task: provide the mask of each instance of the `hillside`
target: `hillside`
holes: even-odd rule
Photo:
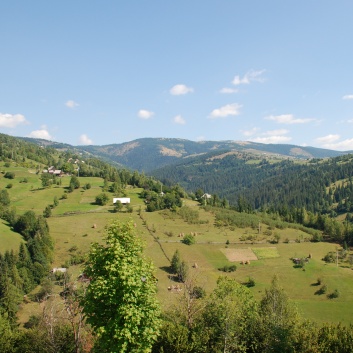
[[[53,267],[69,267],[70,274],[75,278],[80,272],[80,265],[75,264],[89,249],[91,242],[101,241],[105,226],[113,219],[127,220],[132,219],[147,245],[146,254],[151,257],[157,269],[158,285],[158,297],[165,305],[176,297],[167,290],[175,282],[171,280],[168,268],[174,252],[177,248],[193,274],[208,293],[212,290],[220,273],[219,269],[234,264],[238,267],[235,272],[227,274],[242,283],[247,281],[249,277],[254,278],[256,285],[252,290],[255,297],[259,298],[261,294],[270,283],[273,275],[277,273],[286,291],[291,294],[291,298],[304,310],[311,307],[306,316],[319,322],[344,320],[347,324],[351,320],[346,307],[353,305],[353,287],[347,283],[352,283],[352,272],[348,272],[350,251],[340,262],[340,268],[332,264],[327,265],[321,260],[326,254],[336,250],[337,244],[308,242],[316,231],[294,224],[273,220],[271,215],[261,214],[249,215],[242,213],[214,208],[201,208],[196,201],[184,198],[181,211],[164,210],[156,212],[146,212],[144,199],[139,197],[143,189],[126,185],[125,192],[126,196],[131,198],[132,213],[125,208],[115,214],[112,202],[113,193],[108,192],[109,202],[104,206],[95,204],[95,197],[101,193],[105,183],[102,177],[80,177],[81,188],[67,193],[70,183],[70,177],[66,176],[62,177],[60,183],[44,189],[39,176],[30,169],[11,162],[7,168],[2,161],[0,165],[3,172],[13,172],[16,176],[11,181],[12,187],[7,189],[11,200],[11,207],[15,207],[19,216],[30,209],[40,216],[48,204],[53,204],[54,197],[58,199],[58,204],[52,208],[51,216],[47,220],[55,245]],[[329,302],[322,297],[314,294],[317,289],[310,286],[319,276],[323,277],[331,290],[338,288],[342,294],[336,305],[335,316],[328,310]],[[303,257],[310,253],[313,259],[306,267],[305,273],[293,266],[290,257]],[[29,302],[20,313],[21,320],[26,321],[36,306],[36,302]],[[196,244],[189,246],[181,243],[182,238],[180,234],[193,234]],[[0,189],[5,189],[10,181],[2,175],[0,179]],[[252,259],[248,266],[240,265],[242,257],[250,255]],[[0,246],[7,239],[8,235],[4,232],[4,238],[0,237]],[[13,241],[19,244],[20,240],[16,237]],[[92,187],[84,188],[89,183]]]
[[[98,156],[103,159],[112,163],[122,165],[130,169],[147,172],[178,162],[187,162],[188,158],[212,152],[219,153],[225,151],[240,152],[245,153],[251,158],[284,158],[288,157],[296,159],[325,158],[340,156],[349,153],[311,147],[306,147],[293,145],[277,144],[266,144],[244,141],[200,141],[198,142],[174,138],[143,138],[120,144],[111,144],[100,146],[72,146],[44,140],[26,138],[27,141],[31,141],[37,144],[62,149],[73,149],[76,151],[87,152],[94,156]]]
[[[40,147],[18,140],[8,139],[4,144],[0,164],[0,269],[0,329],[8,335],[0,337],[0,348],[5,352],[30,352],[35,344],[45,346],[40,352],[46,352],[49,345],[53,352],[77,352],[73,346],[77,342],[86,349],[81,352],[90,352],[94,339],[90,326],[84,324],[80,302],[88,280],[82,273],[92,242],[102,244],[109,224],[113,221],[129,222],[134,237],[141,237],[145,245],[144,254],[154,263],[153,286],[163,311],[163,327],[158,345],[172,345],[169,352],[175,352],[174,338],[181,328],[186,333],[194,327],[186,325],[182,315],[201,323],[199,313],[212,319],[217,312],[212,302],[219,291],[220,278],[236,288],[236,305],[222,307],[221,313],[240,308],[244,302],[250,302],[255,317],[266,317],[260,308],[276,277],[280,284],[277,291],[289,294],[288,309],[294,303],[299,310],[291,337],[295,339],[304,332],[309,337],[321,337],[328,328],[342,335],[352,322],[350,309],[353,304],[353,252],[350,247],[353,243],[353,224],[340,222],[327,215],[317,214],[301,209],[287,209],[287,213],[270,210],[256,212],[246,207],[246,199],[238,209],[231,208],[216,195],[203,199],[201,194],[189,195],[178,185],[163,185],[160,181],[135,172],[116,168],[83,152]],[[352,155],[306,164],[280,158],[252,160],[247,152],[215,152],[189,159],[191,168],[199,167],[199,176],[211,174],[207,169],[214,162],[225,163],[218,168],[231,174],[235,162],[239,171],[244,170],[244,187],[253,187],[257,177],[251,170],[267,175],[267,181],[284,179],[281,189],[292,179],[303,181],[306,172],[308,180],[321,180],[326,186],[327,194],[341,207],[347,207],[353,190],[352,181],[345,175],[352,172]],[[56,176],[41,172],[48,163],[67,171]],[[112,201],[115,196],[129,198],[131,203],[114,205]],[[261,335],[260,321],[251,320],[254,335]],[[126,271],[132,271],[130,258],[125,259],[126,267],[122,274],[126,279]],[[110,279],[113,268],[108,256],[106,268]],[[177,253],[179,264],[173,271],[172,264]],[[325,344],[332,345],[336,341],[330,336]],[[75,341],[74,334],[79,326],[79,341]],[[146,277],[138,275],[137,283],[146,281]],[[7,321],[14,327],[4,331]],[[232,325],[239,326],[239,319],[232,321]],[[181,315],[180,323],[173,320]],[[11,348],[4,351],[4,343]],[[32,153],[36,160],[27,158]],[[245,184],[246,173],[250,182]],[[283,322],[289,322],[286,314]],[[335,187],[329,183],[333,178]],[[269,332],[266,325],[263,332]]]

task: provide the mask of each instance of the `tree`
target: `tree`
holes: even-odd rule
[[[80,187],[80,183],[78,177],[74,175],[73,175],[70,180],[69,189],[70,193],[71,192],[75,189],[78,189]]]
[[[10,203],[10,198],[9,194],[7,190],[4,189],[0,191],[0,205],[4,206],[8,206]]]
[[[101,205],[106,205],[109,199],[109,197],[106,193],[102,193],[96,196],[96,204]]]
[[[178,248],[174,253],[171,262],[171,269],[173,273],[177,274],[179,271],[180,266],[181,262],[180,254]]]
[[[47,218],[51,217],[52,213],[51,206],[49,205],[47,205],[43,212],[43,216],[46,218]]]
[[[43,173],[41,176],[42,187],[45,188],[50,187],[53,183],[53,176],[51,174],[47,173]]]
[[[272,281],[271,286],[265,293],[260,303],[260,331],[262,336],[259,341],[262,343],[262,352],[274,352],[272,351],[284,352],[289,351],[292,337],[299,320],[299,316],[295,307],[290,303],[287,295],[279,284],[278,278],[276,275]]]
[[[205,328],[209,333],[209,340],[208,345],[211,349],[210,352],[243,352],[256,350],[257,341],[254,336],[256,331],[257,313],[257,304],[248,288],[240,284],[231,278],[225,276],[218,278],[217,286],[211,294],[204,312]]]
[[[125,223],[115,221],[106,229],[105,246],[97,243],[92,245],[84,272],[91,280],[82,303],[87,320],[92,327],[97,336],[96,346],[100,352],[118,352],[122,353],[129,352],[134,353],[151,351],[151,346],[158,336],[160,323],[159,315],[160,311],[159,306],[155,298],[156,290],[156,279],[153,274],[153,265],[143,257],[142,241],[135,233],[132,221]]]

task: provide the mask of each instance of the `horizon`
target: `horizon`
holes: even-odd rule
[[[350,154],[353,153],[353,150],[336,150],[319,147],[311,146],[302,146],[290,143],[264,143],[252,141],[244,140],[199,140],[199,141],[182,138],[172,137],[143,137],[137,138],[133,140],[125,141],[117,143],[95,144],[87,145],[82,145],[78,144],[74,145],[64,142],[53,140],[49,140],[41,138],[32,137],[24,136],[16,136],[8,135],[16,138],[20,138],[20,139],[24,138],[41,140],[53,143],[62,144],[66,144],[76,148],[80,147],[84,148],[86,146],[101,146],[114,145],[127,144],[136,141],[146,139],[169,140],[174,140],[187,141],[196,143],[219,142],[227,142],[239,144],[253,144],[251,143],[262,145],[274,145],[293,146],[303,148],[312,148],[332,151]]]
[[[118,144],[138,139],[144,136],[172,138],[176,135],[191,141],[246,141],[269,144],[286,144],[342,151],[353,151],[353,74],[352,65],[353,49],[349,44],[353,26],[350,16],[353,11],[353,3],[347,0],[337,3],[325,0],[318,4],[312,1],[300,0],[292,4],[276,0],[270,4],[257,0],[240,3],[225,0],[166,3],[160,0],[150,3],[74,3],[64,0],[59,3],[37,2],[33,4],[22,0],[0,3],[4,30],[0,34],[5,54],[0,57],[2,84],[0,90],[0,131],[8,135],[46,139],[74,145],[95,145]]]

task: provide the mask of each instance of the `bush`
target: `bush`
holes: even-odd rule
[[[190,234],[188,234],[183,238],[182,243],[183,243],[187,245],[190,245],[195,244],[196,240],[195,242],[195,237]]]
[[[217,269],[220,271],[227,272],[232,272],[236,271],[236,265],[225,265],[222,267]]]
[[[340,296],[340,292],[336,289],[326,297],[330,298],[328,299],[334,299],[339,297]]]
[[[13,186],[13,184],[11,183],[7,184],[6,187],[7,189],[11,189]]]
[[[250,288],[250,287],[254,287],[255,285],[255,280],[251,277],[249,277],[249,279],[247,283],[246,282],[246,286]]]
[[[15,177],[15,173],[11,172],[6,172],[4,176],[5,178],[10,179],[14,179]]]
[[[109,196],[107,194],[103,193],[102,193],[98,195],[97,194],[95,201],[96,204],[98,205],[102,205],[102,206],[106,205],[109,199]]]

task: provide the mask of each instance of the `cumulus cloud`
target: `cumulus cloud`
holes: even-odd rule
[[[226,88],[222,88],[220,91],[221,94],[230,94],[237,93],[238,91],[238,89],[225,87]]]
[[[271,144],[284,143],[288,142],[293,138],[286,136],[281,136],[276,135],[272,136],[258,137],[254,139],[252,139],[252,141],[267,144]]]
[[[345,95],[341,98],[344,100],[353,100],[353,94],[348,94],[350,95]]]
[[[85,145],[92,145],[93,143],[93,142],[86,134],[82,134],[79,139],[80,144]]]
[[[264,70],[250,70],[242,77],[241,77],[238,75],[234,77],[233,82],[232,80],[233,85],[249,84],[252,82],[264,82],[265,79],[262,76],[262,74],[266,71]]]
[[[289,142],[292,138],[288,136],[283,136],[288,134],[289,132],[288,130],[284,129],[279,129],[277,130],[271,130],[264,132],[259,136],[255,138],[252,139],[252,141],[262,143],[269,144],[274,143],[272,144],[280,143],[284,143]]]
[[[180,115],[178,115],[173,118],[175,119],[173,119],[176,124],[178,124],[182,125],[186,124],[186,122],[184,118]]]
[[[336,134],[329,134],[329,135],[322,137],[316,139],[317,142],[321,144],[330,144],[340,139],[340,135]]]
[[[271,120],[281,124],[303,124],[311,122],[315,120],[316,119],[305,119],[295,118],[294,115],[290,114],[282,114],[284,115],[279,115],[275,116],[273,115],[265,117],[266,120]]]
[[[221,107],[212,111],[209,117],[211,119],[223,118],[229,116],[236,116],[240,114],[240,108],[242,107],[241,105],[237,103],[232,103],[234,104],[229,104]]]
[[[0,127],[10,128],[14,128],[19,125],[24,124],[28,124],[28,122],[23,115],[19,114],[6,114],[0,113]]]
[[[348,139],[334,143],[329,143],[323,144],[323,146],[322,147],[334,150],[344,151],[353,150],[353,137],[352,139]]]
[[[28,136],[32,138],[36,138],[48,140],[52,140],[52,137],[48,131],[45,127],[41,128],[42,129],[32,131]]]
[[[80,105],[76,102],[72,100],[69,100],[65,103],[66,107],[73,109],[78,106]]]
[[[139,118],[144,119],[146,120],[151,118],[154,114],[154,112],[142,109],[138,111],[138,116]]]
[[[185,94],[194,92],[194,89],[183,84],[178,84],[174,86],[170,89],[170,94],[173,95],[185,95]]]

